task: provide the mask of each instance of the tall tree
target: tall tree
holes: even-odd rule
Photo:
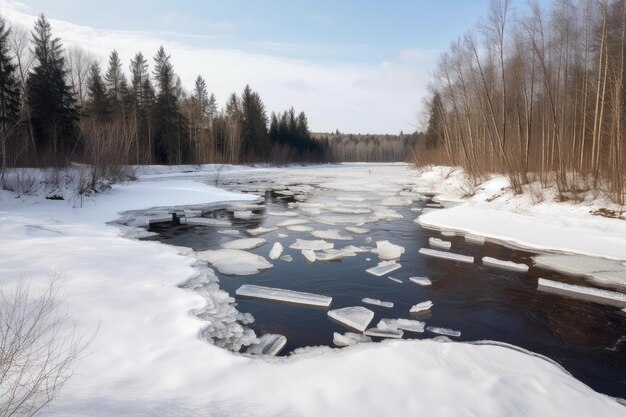
[[[88,115],[99,121],[105,121],[109,119],[111,115],[111,102],[106,90],[102,77],[100,68],[98,64],[94,63],[91,67],[88,83],[88,89],[89,99],[87,105]]]
[[[110,55],[108,68],[104,78],[105,84],[110,101],[116,112],[124,112],[124,106],[128,96],[128,85],[122,69],[122,65],[117,51],[113,50]]]
[[[42,13],[36,22],[32,35],[36,64],[29,76],[27,82],[27,94],[35,136],[40,152],[46,151],[50,153],[52,158],[51,162],[56,165],[64,162],[61,158],[73,150],[77,143],[75,123],[78,118],[78,113],[72,89],[66,79],[67,71],[61,42],[59,38],[53,38],[50,24]]]
[[[2,154],[0,161],[2,170],[7,167],[7,141],[11,130],[19,116],[20,102],[20,89],[17,77],[17,68],[10,55],[9,43],[10,29],[6,26],[6,22],[0,15],[0,136],[1,145],[0,150]]]
[[[442,132],[444,120],[443,106],[442,104],[441,95],[437,92],[435,92],[430,105],[429,114],[430,112],[425,141],[426,139],[426,147],[430,149],[437,148],[443,141],[443,136]]]
[[[262,158],[266,155],[269,148],[269,139],[267,129],[267,125],[268,121],[264,105],[258,93],[252,91],[248,84],[245,86],[241,99],[242,117],[241,132],[244,149],[247,158]]]

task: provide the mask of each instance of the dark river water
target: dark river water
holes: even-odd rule
[[[363,253],[338,261],[307,263],[299,251],[287,248],[296,238],[315,239],[308,233],[300,233],[281,229],[261,236],[267,243],[251,252],[267,257],[273,242],[280,241],[294,261],[275,260],[271,269],[252,276],[225,276],[218,273],[221,288],[234,297],[236,289],[243,284],[254,284],[333,296],[332,308],[363,305],[376,313],[369,327],[374,327],[380,318],[410,318],[409,308],[420,301],[431,300],[434,304],[429,313],[418,318],[430,325],[462,331],[458,341],[492,340],[509,343],[552,358],[577,378],[597,391],[626,399],[626,317],[619,309],[537,291],[537,277],[588,285],[583,280],[531,267],[529,272],[519,273],[482,266],[479,260],[484,256],[530,264],[533,253],[512,249],[489,242],[479,245],[465,242],[463,237],[443,237],[439,232],[425,229],[413,222],[419,213],[412,212],[410,208],[425,207],[426,201],[417,201],[410,206],[393,207],[404,219],[364,224],[371,233],[353,236],[354,240],[346,242],[334,241],[336,249],[345,245],[374,246],[377,240],[388,240],[406,249],[399,262],[402,268],[380,278],[364,272],[378,262],[377,254]],[[343,333],[348,330],[327,318],[327,310],[247,299],[237,299],[238,311],[252,313],[256,321],[249,325],[257,334],[276,333],[286,336],[287,343],[282,356],[299,347],[319,345],[333,346],[333,332]],[[150,227],[159,235],[148,239],[191,248],[197,250],[218,249],[221,244],[235,238],[217,232],[215,227],[163,224]],[[229,211],[220,210],[207,215],[230,220],[243,238],[247,228],[273,225],[290,218],[267,215],[271,211],[284,211],[293,197],[283,197],[268,191],[266,195],[265,209],[254,211],[258,218],[250,220],[236,220]],[[428,237],[438,237],[452,242],[452,252],[476,256],[474,265],[423,256],[417,252],[421,247],[429,247]],[[309,201],[332,201],[336,195],[351,193],[323,190]],[[394,302],[393,308],[364,305],[361,300],[366,297]],[[423,287],[408,281],[411,276],[429,276],[433,285]],[[422,333],[404,332],[404,338],[431,338],[438,335],[426,331]],[[350,236],[341,226],[312,223],[307,225],[317,229],[335,228]],[[401,279],[402,283],[391,281],[387,276]],[[288,234],[287,238],[278,239],[278,233]],[[235,185],[224,187],[236,189]]]

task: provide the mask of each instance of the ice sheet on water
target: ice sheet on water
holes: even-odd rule
[[[226,220],[210,218],[200,217],[195,217],[191,218],[188,218],[185,220],[187,225],[207,226],[220,227],[226,227],[231,226],[230,222]]]
[[[308,226],[296,225],[292,226],[288,226],[287,229],[288,230],[295,232],[309,232],[313,231],[313,228]]]
[[[626,286],[626,266],[622,262],[608,259],[579,255],[551,254],[543,254],[533,257],[535,265],[539,267],[562,272],[568,274],[587,277],[592,279],[597,282],[610,285]]]
[[[266,240],[261,238],[245,238],[243,239],[238,239],[223,243],[221,246],[222,248],[227,249],[250,250],[261,246],[266,243]]]
[[[381,208],[376,210],[370,218],[373,221],[378,221],[382,220],[391,221],[401,219],[404,217],[401,214],[392,209],[383,209]]]
[[[400,339],[403,337],[404,333],[403,331],[398,329],[394,330],[390,330],[375,328],[370,328],[365,331],[364,334],[371,337],[387,338]]]
[[[379,258],[384,261],[389,260],[399,259],[405,251],[404,247],[397,245],[393,244],[386,240],[382,241],[377,241],[376,244],[377,247],[374,253],[378,254]]]
[[[428,286],[432,284],[432,282],[429,278],[425,277],[410,277],[409,280],[414,283],[423,286]]]
[[[394,304],[393,302],[384,301],[367,297],[362,299],[363,303],[377,306],[389,308],[393,308]]]
[[[332,301],[332,297],[309,293],[269,287],[245,284],[236,289],[236,295],[242,297],[285,302],[295,304],[322,307],[329,307]]]
[[[314,240],[296,239],[296,242],[291,245],[290,244],[290,248],[298,250],[321,250],[332,249],[334,248],[334,244],[330,242],[323,240]]]
[[[280,257],[280,259],[286,262],[291,262],[293,261],[293,257],[291,255],[287,254]]]
[[[274,356],[278,354],[283,349],[287,342],[287,340],[285,336],[277,334],[265,334],[259,338],[256,342],[249,346],[246,352],[247,354],[258,355],[267,355]]]
[[[391,330],[389,331],[401,330],[420,333],[424,332],[425,323],[421,321],[408,319],[398,319],[384,318],[379,321],[376,327],[382,330]]]
[[[355,196],[349,195],[342,195],[342,196],[335,197],[337,201],[354,202],[362,202],[366,200],[363,197],[354,195]]]
[[[381,262],[375,267],[370,268],[366,270],[366,272],[376,276],[382,276],[387,274],[400,268],[402,266],[394,261],[384,261],[386,262]]]
[[[352,252],[356,254],[357,253],[366,253],[371,251],[371,248],[357,246],[349,245],[342,248],[342,250]]]
[[[355,226],[346,226],[345,229],[347,231],[354,234],[366,234],[370,232],[370,230],[368,229]]]
[[[276,236],[277,238],[282,239],[286,238],[289,236],[286,234],[282,233],[278,233]]]
[[[453,231],[441,231],[441,234],[444,236],[449,237],[453,237],[457,235],[457,233]]]
[[[468,263],[474,263],[474,257],[470,256],[447,252],[426,248],[421,248],[418,253],[428,256],[444,259],[461,262]]]
[[[481,245],[485,243],[485,239],[483,236],[472,234],[466,234],[464,237],[465,241]]]
[[[429,243],[431,247],[433,247],[448,250],[451,248],[451,242],[440,239],[438,238],[433,237],[429,238]]]
[[[339,240],[352,240],[353,238],[349,236],[341,235],[340,231],[336,229],[328,229],[324,230],[316,230],[311,232],[312,236],[320,239]]]
[[[547,292],[554,293],[575,298],[581,299],[606,305],[609,305],[621,308],[626,307],[626,294],[619,292],[570,284],[539,278],[538,283],[538,289]]]
[[[410,313],[415,313],[425,311],[430,309],[433,305],[432,301],[428,300],[417,304],[412,306],[410,309]]]
[[[249,218],[253,217],[253,212],[249,210],[244,210],[240,211],[234,211],[233,213],[233,217],[236,219],[251,219]]]
[[[258,228],[251,229],[247,229],[246,231],[249,235],[253,236],[257,236],[275,231],[276,229],[277,231],[277,227],[256,227]]]
[[[356,253],[354,252],[343,249],[328,249],[316,254],[316,259],[322,261],[328,261],[340,259],[347,257],[351,257],[356,256]]]
[[[383,199],[381,203],[382,206],[393,207],[398,207],[411,205],[413,201],[412,200],[408,198],[393,197],[390,197]]]
[[[270,259],[274,260],[278,259],[281,255],[283,251],[283,245],[279,242],[275,242],[270,251],[269,256]]]
[[[340,207],[330,207],[326,208],[327,211],[335,213],[344,214],[367,214],[371,213],[371,210],[366,208],[351,208],[339,206]]]
[[[316,253],[312,250],[308,249],[303,249],[301,252],[303,256],[308,262],[313,263],[316,261],[317,257]]]
[[[242,234],[240,232],[240,231],[233,229],[222,229],[217,231],[218,233],[228,235],[233,235],[233,236]]]
[[[300,225],[306,224],[310,223],[310,221],[305,219],[289,219],[281,222],[276,225],[279,227],[286,227]]]
[[[343,335],[337,332],[333,332],[333,342],[336,346],[341,347],[356,345],[356,344],[363,343],[371,342],[373,340],[369,337],[364,335],[351,332],[345,332]]]
[[[350,328],[363,332],[367,327],[373,318],[374,316],[374,312],[362,306],[355,306],[351,307],[347,307],[328,311],[328,316],[334,320]]]
[[[288,190],[274,190],[274,193],[278,195],[285,196],[293,196],[296,194],[292,191]]]
[[[267,214],[271,216],[282,217],[297,217],[299,214],[297,212],[293,211],[284,211],[280,212],[274,211],[269,211]]]
[[[451,337],[457,337],[461,336],[461,332],[459,331],[454,330],[446,328],[429,326],[425,329],[433,333]]]
[[[197,258],[208,262],[218,269],[218,271],[226,275],[251,275],[272,267],[272,264],[267,261],[264,257],[241,250],[233,249],[220,249],[218,250],[209,250],[195,253]]]
[[[318,216],[314,219],[319,223],[330,225],[339,225],[362,224],[366,222],[367,218],[362,215],[321,215],[323,216]]]
[[[490,257],[482,257],[482,264],[488,266],[503,269],[521,272],[527,272],[529,269],[528,265],[521,263],[517,263],[509,261],[505,261]]]
[[[397,278],[396,278],[389,276],[390,277],[386,277],[390,280],[394,282],[402,284],[403,282],[403,281]]]

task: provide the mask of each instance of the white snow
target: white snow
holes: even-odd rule
[[[428,300],[414,305],[410,308],[410,313],[416,313],[424,311],[429,310],[433,305],[432,301]]]
[[[299,225],[294,225],[296,226],[289,226],[288,225],[287,230],[295,232],[310,232],[314,230],[312,227]]]
[[[529,269],[528,265],[520,263],[516,263],[511,261],[505,261],[490,257],[482,257],[482,264],[487,266],[514,271],[521,272],[527,272]]]
[[[362,334],[355,333],[351,332],[345,332],[343,335],[337,332],[333,332],[333,342],[336,346],[341,347],[352,346],[361,343],[365,343],[373,341],[371,338]]]
[[[449,329],[440,327],[427,326],[426,329],[427,330],[433,333],[451,337],[457,337],[461,336],[461,332],[459,331]]]
[[[378,306],[389,308],[393,308],[394,304],[393,302],[384,301],[367,297],[362,299],[362,303]]]
[[[475,259],[471,256],[464,255],[436,250],[427,248],[421,248],[418,253],[428,256],[444,259],[466,263],[473,263]]]
[[[267,261],[264,257],[241,250],[235,249],[221,249],[217,250],[208,250],[194,253],[197,258],[208,262],[220,272],[226,275],[251,275],[256,274],[263,270],[272,268],[272,264]]]
[[[328,311],[327,314],[330,318],[350,328],[363,332],[374,317],[374,312],[362,306],[355,306],[351,307],[346,307]]]
[[[345,230],[351,233],[358,234],[366,234],[370,232],[370,230],[369,229],[353,226],[347,226],[346,225]]]
[[[403,337],[404,333],[403,331],[398,329],[394,330],[383,329],[377,328],[369,328],[364,333],[366,336],[383,338],[387,338],[400,339]]]
[[[336,229],[329,229],[325,230],[316,230],[312,232],[312,236],[320,239],[337,240],[352,240],[353,238],[349,236],[341,235],[340,231]]]
[[[300,225],[310,223],[310,221],[305,219],[288,219],[277,224],[278,227],[286,227]]]
[[[379,255],[380,260],[385,261],[392,260],[400,258],[405,251],[405,249],[401,246],[393,244],[386,240],[382,241],[377,241],[376,243],[377,249],[376,247],[375,253]]]
[[[432,281],[427,277],[410,277],[409,280],[414,283],[423,286],[428,286],[432,284]]]
[[[333,249],[335,244],[322,240],[314,240],[296,239],[296,242],[291,245],[290,244],[290,248],[298,250],[310,250],[314,251],[319,250]]]
[[[626,307],[626,294],[619,292],[587,287],[549,280],[543,278],[539,278],[538,283],[538,289],[543,291],[562,295],[594,302],[596,303],[614,306],[621,308]]]
[[[308,249],[304,249],[300,251],[302,255],[308,262],[313,263],[316,261],[317,257],[316,253],[312,250]]]
[[[275,334],[265,334],[259,338],[257,342],[251,345],[246,351],[247,354],[258,355],[265,355],[274,356],[278,354],[283,349],[287,342],[286,336]]]
[[[385,261],[378,263],[377,267],[373,267],[366,270],[369,273],[378,276],[382,276],[387,274],[400,268],[402,266],[394,261]]]
[[[266,243],[266,240],[261,238],[246,238],[244,239],[238,239],[223,243],[221,247],[225,249],[230,249],[249,250],[253,249],[257,247],[261,246]]]
[[[273,260],[274,260],[278,259],[281,255],[283,251],[283,245],[279,242],[275,242],[272,247],[269,254],[269,258]]]
[[[431,247],[443,249],[447,250],[451,248],[451,242],[440,239],[438,238],[433,237],[429,238],[429,243]]]
[[[245,284],[236,289],[236,295],[242,297],[278,301],[302,305],[324,307],[329,307],[332,301],[332,298],[327,296],[309,293],[269,287]]]
[[[249,235],[253,236],[257,236],[275,231],[278,228],[274,227],[256,227],[258,228],[251,229],[247,229],[246,231]]]

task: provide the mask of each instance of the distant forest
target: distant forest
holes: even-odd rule
[[[62,167],[71,164],[87,164],[102,171],[93,177],[106,176],[107,167],[134,164],[177,164],[273,162],[376,161],[404,160],[410,147],[410,135],[400,138],[334,134],[322,136],[311,134],[306,114],[290,109],[269,115],[259,94],[246,85],[241,94],[232,93],[221,110],[202,76],[198,75],[191,93],[184,89],[164,48],[159,48],[151,62],[139,51],[130,62],[126,73],[117,51],[111,51],[107,66],[102,67],[88,51],[75,47],[65,49],[60,39],[54,37],[50,23],[42,14],[31,31],[19,26],[10,27],[0,16],[0,97],[1,167],[38,166]]]

